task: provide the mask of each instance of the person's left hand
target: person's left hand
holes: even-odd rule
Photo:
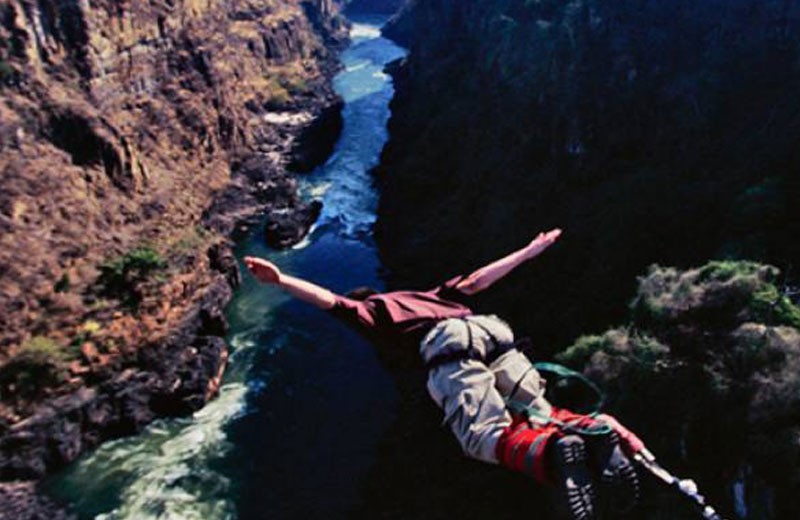
[[[546,232],[539,233],[536,238],[529,243],[527,247],[529,258],[536,256],[555,243],[562,233],[561,228],[556,228]]]

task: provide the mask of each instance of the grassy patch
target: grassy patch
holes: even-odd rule
[[[277,78],[269,78],[266,82],[266,92],[268,96],[267,105],[268,108],[273,110],[285,108],[291,102],[291,96],[289,92],[281,83]]]

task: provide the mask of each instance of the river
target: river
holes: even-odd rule
[[[189,418],[158,421],[137,436],[106,443],[59,474],[47,485],[53,494],[74,504],[80,519],[162,519],[343,518],[362,500],[369,467],[375,458],[378,442],[393,420],[398,397],[391,379],[380,365],[370,344],[322,312],[290,299],[276,289],[261,286],[247,274],[228,309],[232,355],[219,397]],[[344,100],[344,129],[334,152],[327,163],[303,180],[305,195],[323,199],[323,214],[307,240],[289,251],[272,251],[263,244],[260,231],[237,245],[236,254],[266,256],[288,272],[341,291],[363,284],[381,288],[380,265],[371,234],[377,200],[369,170],[377,164],[384,143],[393,87],[383,68],[387,63],[404,55],[404,50],[380,36],[381,17],[354,18],[350,46],[341,56],[344,68],[335,78],[335,89]]]

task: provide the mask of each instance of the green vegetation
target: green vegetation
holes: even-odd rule
[[[749,463],[758,471],[762,461],[779,459],[794,460],[800,451],[800,438],[796,434],[796,419],[800,414],[800,311],[776,283],[780,273],[775,267],[744,261],[714,261],[696,269],[682,270],[654,266],[641,278],[628,325],[598,335],[581,337],[557,357],[560,362],[576,367],[600,383],[610,397],[610,411],[631,422],[656,451],[675,452],[676,439],[683,439],[686,462],[702,467],[722,467],[731,460]],[[772,483],[800,479],[797,467],[785,463],[779,470],[774,464],[760,476]],[[718,458],[704,449],[713,442],[726,457]]]
[[[134,309],[138,307],[141,300],[140,286],[147,281],[154,280],[161,270],[167,265],[159,253],[149,246],[138,247],[119,257],[103,263],[100,267],[101,274],[97,282],[102,295],[119,299],[124,304]]]
[[[0,394],[4,400],[12,395],[24,398],[30,398],[38,395],[47,388],[57,385],[63,381],[64,366],[71,358],[69,352],[52,340],[43,336],[35,336],[23,344],[15,355],[4,365],[0,369]]]
[[[625,328],[611,329],[602,335],[589,335],[578,338],[574,344],[556,356],[557,361],[566,365],[577,367],[584,367],[596,353],[600,352],[605,356],[622,357],[638,365],[641,369],[652,370],[669,352],[669,348],[663,345],[656,339],[646,334],[637,333]]]
[[[699,269],[698,280],[701,282],[712,282],[710,281],[724,282],[728,281],[737,276],[742,277],[756,276],[763,266],[754,262],[725,260],[726,261],[712,261]]]
[[[616,329],[609,331],[602,335],[588,335],[578,338],[574,344],[561,353],[556,356],[556,360],[560,363],[572,366],[584,366],[596,352],[610,352],[613,348],[613,338],[620,332]]]
[[[786,295],[782,294],[774,284],[766,284],[754,292],[750,304],[750,309],[753,314],[759,321],[770,324],[792,326],[790,327],[800,328],[800,310]]]
[[[743,321],[751,321],[773,325],[800,327],[800,310],[782,291],[776,283],[780,272],[774,267],[747,261],[711,261],[701,268],[680,272],[675,269],[653,266],[645,277],[641,278],[638,294],[631,304],[632,318],[641,326],[667,326],[683,320],[689,320],[710,325],[727,322],[731,325]]]

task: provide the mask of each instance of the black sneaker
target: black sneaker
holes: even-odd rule
[[[638,503],[640,492],[639,480],[634,465],[621,448],[618,434],[613,431],[606,435],[592,436],[588,443],[588,448],[593,467],[597,470],[600,483],[600,492],[603,510],[609,510],[614,513],[626,513],[632,510]]]
[[[583,440],[575,435],[568,435],[556,441],[550,449],[553,463],[555,481],[559,491],[561,502],[566,518],[573,520],[593,520],[595,516],[595,492],[587,465],[586,450]]]

